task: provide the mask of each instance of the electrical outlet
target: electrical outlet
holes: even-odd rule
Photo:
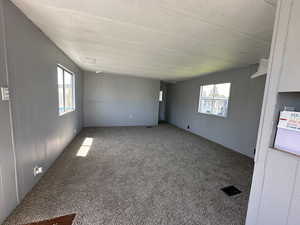
[[[133,118],[133,114],[130,114],[129,117],[131,120]]]
[[[35,166],[34,169],[33,173],[35,177],[36,176],[40,174],[43,173],[43,167],[39,166]]]
[[[1,87],[1,97],[2,101],[9,101],[10,100],[9,91],[8,87]]]

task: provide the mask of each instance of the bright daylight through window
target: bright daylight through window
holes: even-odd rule
[[[87,157],[88,154],[90,150],[93,143],[93,141],[94,139],[90,137],[86,137],[81,146],[76,155],[78,157]]]
[[[59,105],[58,107],[59,115],[62,115],[75,110],[75,94],[74,96],[75,90],[74,91],[75,86],[75,83],[74,74],[68,71],[62,67],[61,66],[57,66],[58,85]]]
[[[199,105],[198,110],[199,113],[210,114],[219,116],[223,117],[227,117],[229,100],[230,94],[231,83],[224,83],[220,84],[217,84],[201,86],[200,89]]]
[[[159,96],[159,102],[162,102],[163,100],[163,91],[160,91]]]

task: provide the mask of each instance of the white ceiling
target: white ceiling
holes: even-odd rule
[[[175,80],[184,79],[209,73],[244,66],[258,62],[260,58],[268,57],[275,14],[274,0],[12,0],[48,37],[84,70],[93,71],[104,71],[110,73],[127,74],[144,77],[156,78],[164,80]]]

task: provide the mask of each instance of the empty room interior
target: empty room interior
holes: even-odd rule
[[[0,224],[9,225],[219,225],[300,225],[300,1],[296,0],[150,0],[0,0]]]

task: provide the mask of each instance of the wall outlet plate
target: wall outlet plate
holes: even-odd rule
[[[35,177],[36,176],[40,174],[43,173],[43,167],[39,166],[35,166],[34,169],[33,173]]]
[[[8,87],[1,87],[1,97],[2,101],[9,101],[10,100],[9,91]]]

